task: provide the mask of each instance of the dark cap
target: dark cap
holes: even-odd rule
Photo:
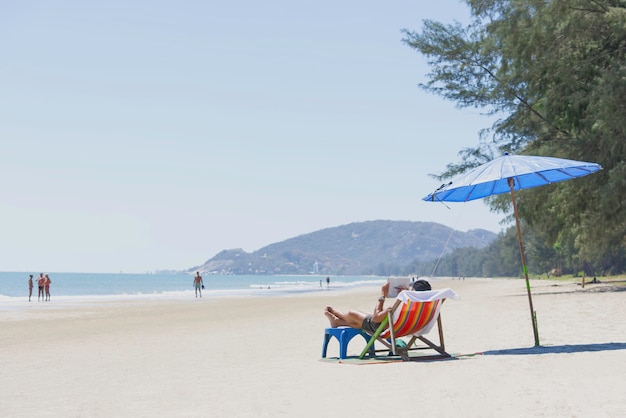
[[[413,282],[412,286],[414,291],[427,291],[431,290],[431,286],[428,281],[421,279],[419,279],[414,282]]]

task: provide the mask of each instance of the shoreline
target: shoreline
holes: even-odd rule
[[[495,417],[500,416],[620,416],[626,406],[621,390],[626,368],[626,334],[624,292],[608,284],[581,289],[577,284],[543,280],[531,281],[542,347],[534,347],[524,280],[496,279],[432,280],[433,288],[451,287],[462,299],[446,301],[441,311],[447,350],[458,357],[452,360],[359,365],[320,360],[324,329],[329,325],[322,311],[327,304],[341,310],[352,309],[371,310],[376,302],[379,288],[367,286],[335,291],[270,297],[88,302],[51,309],[24,310],[11,319],[2,311],[0,349],[3,355],[0,408],[5,415],[15,417],[47,417],[226,416],[249,417],[308,416],[344,417],[356,414],[369,418],[389,413],[389,403],[373,401],[392,389],[394,399],[419,399],[419,410],[441,416]],[[357,355],[366,343],[363,339],[353,339],[348,348],[348,355]],[[330,357],[338,356],[338,344],[332,339],[327,351]],[[597,387],[592,396],[579,396]]]
[[[51,301],[39,301],[35,299],[28,301],[28,296],[0,296],[0,313],[14,311],[24,311],[71,308],[90,304],[113,303],[181,302],[194,301],[232,299],[236,300],[245,299],[316,296],[331,293],[357,291],[361,289],[376,289],[385,281],[381,278],[380,283],[360,283],[352,286],[294,289],[285,290],[280,288],[268,289],[240,289],[218,290],[204,289],[201,297],[196,298],[194,290],[175,291],[129,294],[52,296]]]
[[[181,280],[181,275],[131,275],[127,274],[115,275],[85,273],[81,274],[53,275],[52,295],[57,299],[81,297],[85,298],[144,298],[149,297],[169,298],[184,297],[194,293],[193,281]],[[212,296],[253,295],[271,293],[294,293],[321,290],[329,287],[319,276],[271,275],[212,275],[204,279],[205,291]],[[29,289],[23,285],[21,278],[14,275],[0,272],[0,303],[27,299]],[[331,287],[349,287],[363,283],[383,282],[387,277],[367,276],[333,276]],[[34,299],[37,300],[37,289],[33,288]]]

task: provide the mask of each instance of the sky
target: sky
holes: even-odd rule
[[[430,71],[423,56],[402,42],[402,29],[421,31],[423,19],[466,22],[470,12],[462,1],[269,1],[235,0],[228,2],[176,0],[40,1],[21,0],[0,2],[0,271],[39,272],[114,272],[141,273],[166,269],[181,270],[200,265],[223,250],[239,248],[251,253],[265,246],[314,231],[368,220],[389,220],[437,222],[461,231],[480,228],[500,233],[502,214],[492,214],[483,201],[444,205],[420,200],[441,184],[431,177],[460,159],[459,150],[478,144],[478,132],[493,122],[478,109],[462,109],[418,88]]]

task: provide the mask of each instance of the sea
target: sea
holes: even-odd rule
[[[195,274],[157,274],[97,273],[62,273],[47,273],[51,279],[50,294],[50,302],[65,302],[78,301],[82,302],[110,300],[175,299],[190,298],[194,297],[193,278]],[[336,291],[362,286],[380,286],[386,281],[386,277],[372,276],[271,275],[226,275],[209,274],[202,276],[205,288],[202,292],[202,297],[262,297],[325,291]],[[37,302],[37,278],[40,272],[0,272],[0,308],[11,306],[28,301],[28,275],[33,273],[34,285],[31,301]]]

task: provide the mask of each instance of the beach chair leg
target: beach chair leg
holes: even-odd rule
[[[439,336],[440,346],[442,351],[445,352],[445,347],[443,330],[442,326],[441,313],[439,313],[439,315],[437,319],[438,332]]]

